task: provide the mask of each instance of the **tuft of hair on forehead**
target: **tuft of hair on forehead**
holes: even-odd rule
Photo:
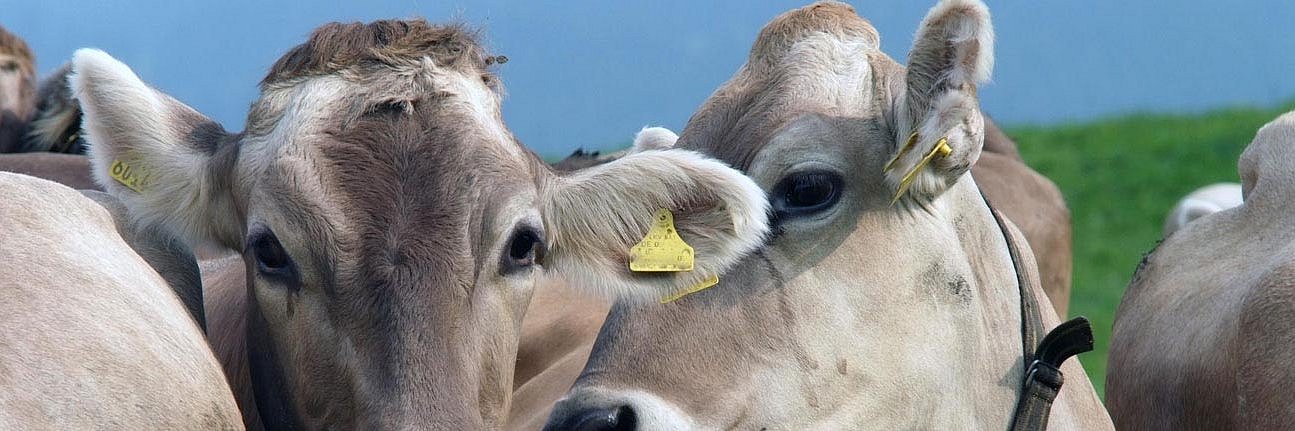
[[[833,1],[822,1],[781,14],[762,28],[750,52],[749,64],[774,67],[784,53],[788,51],[795,43],[815,34],[828,34],[844,39],[862,39],[876,49],[880,44],[878,32],[867,20],[859,16],[853,7],[844,3]]]
[[[492,60],[478,40],[478,32],[462,24],[431,24],[423,19],[380,20],[369,23],[327,23],[315,29],[307,41],[293,48],[275,63],[260,85],[263,90],[277,83],[312,76],[331,74],[345,70],[362,69],[368,66],[395,66],[412,64],[430,57],[438,66],[485,73]]]
[[[2,26],[0,26],[0,54],[10,55],[16,57],[21,60],[21,66],[25,74],[30,75],[34,75],[34,68],[35,60],[34,55],[25,41],[16,35],[10,32]]]

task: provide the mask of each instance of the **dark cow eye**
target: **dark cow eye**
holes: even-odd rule
[[[503,271],[507,273],[531,267],[536,264],[542,264],[544,245],[543,239],[535,229],[528,227],[524,227],[516,230],[510,240],[504,259]]]
[[[274,233],[267,228],[255,234],[248,243],[258,271],[265,277],[281,282],[292,283],[296,281],[297,277],[295,265],[278,240]]]
[[[6,72],[12,72],[18,69],[18,63],[11,61],[7,61],[9,62],[0,63],[0,69]]]
[[[771,203],[775,211],[781,216],[794,216],[814,214],[825,210],[831,207],[839,200],[842,181],[839,175],[829,172],[816,171],[793,174],[783,179],[775,188],[771,197]]]

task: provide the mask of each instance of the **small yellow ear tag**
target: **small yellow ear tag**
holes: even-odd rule
[[[712,275],[694,286],[676,293],[667,296],[661,299],[659,303],[663,304],[670,303],[683,297],[697,292],[713,286],[717,284],[719,280],[718,275]]]
[[[119,160],[114,160],[110,167],[109,173],[111,178],[138,193],[143,193],[149,181],[149,177],[147,173],[141,169],[137,168],[133,168],[129,165]]]
[[[933,148],[910,170],[903,176],[898,188],[891,201],[892,207],[904,195],[911,185],[917,174],[925,166],[936,156],[947,157],[951,154],[952,150],[948,143],[947,137],[941,137]]]
[[[694,253],[693,248],[684,242],[677,232],[674,226],[672,213],[668,210],[663,208],[657,212],[651,227],[646,236],[637,244],[631,248],[629,268],[635,272],[674,272],[691,271],[694,267]]]

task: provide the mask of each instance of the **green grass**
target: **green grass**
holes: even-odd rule
[[[1110,332],[1116,309],[1141,255],[1153,248],[1161,237],[1162,221],[1177,200],[1198,187],[1221,181],[1239,182],[1235,162],[1260,126],[1295,108],[1295,103],[1272,109],[1231,108],[1190,115],[1139,114],[1068,125],[1008,127],[1006,132],[1016,140],[1026,161],[1036,170],[1053,180],[1061,189],[1072,213],[1074,246],[1074,274],[1070,308],[1071,316],[1086,315],[1094,324],[1096,350],[1080,357],[1099,394],[1103,394]]]

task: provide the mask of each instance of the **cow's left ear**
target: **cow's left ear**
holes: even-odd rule
[[[74,53],[69,84],[83,112],[82,124],[95,179],[104,189],[124,204],[132,219],[144,225],[166,228],[193,244],[212,242],[237,250],[242,248],[243,226],[234,201],[235,164],[238,146],[232,141],[236,136],[225,131],[219,124],[179,101],[146,85],[129,67],[102,51],[91,49],[80,49]]]
[[[895,145],[890,161],[883,168],[896,200],[906,196],[921,200],[932,199],[948,188],[978,160],[984,139],[984,126],[977,99],[977,86],[987,81],[992,71],[993,57],[993,32],[988,9],[980,0],[944,0],[931,9],[919,29],[909,56],[904,93],[897,104]]]
[[[631,154],[612,162],[580,170],[569,176],[556,178],[544,189],[542,211],[550,247],[544,263],[549,272],[584,290],[631,300],[653,300],[697,285],[711,276],[718,276],[762,243],[768,231],[768,202],[762,189],[744,175],[720,162],[691,151],[666,149]],[[670,230],[692,248],[693,270],[679,272],[639,272],[630,270],[631,249],[644,240],[652,227],[661,223],[662,209],[673,218]]]

